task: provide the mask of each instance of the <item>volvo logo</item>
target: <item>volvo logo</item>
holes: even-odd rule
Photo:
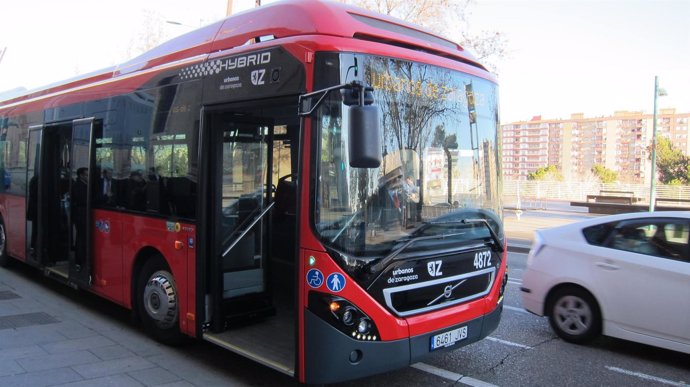
[[[451,297],[452,296],[452,292],[454,288],[452,285],[447,285],[444,289],[444,297],[447,299]]]
[[[437,297],[427,304],[427,306],[430,306],[443,298],[448,299],[452,296],[452,292],[455,291],[453,290],[465,282],[468,279],[463,279],[463,280],[454,285],[449,284],[445,286],[443,293]]]

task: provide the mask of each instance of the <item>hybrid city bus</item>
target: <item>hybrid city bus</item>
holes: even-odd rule
[[[428,31],[402,21],[338,3],[296,0],[260,6],[175,38],[121,65],[0,101],[0,265],[21,261],[68,285],[91,292],[131,310],[148,334],[161,342],[178,343],[189,337],[207,340],[307,383],[328,383],[357,378],[407,366],[435,352],[454,349],[485,338],[498,326],[507,276],[505,236],[502,221],[498,126],[498,88],[494,77],[463,48]]]

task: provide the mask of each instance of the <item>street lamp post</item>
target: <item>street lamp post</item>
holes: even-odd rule
[[[667,95],[664,89],[659,88],[658,76],[655,76],[654,98],[653,124],[651,158],[651,174],[650,195],[649,212],[653,212],[655,207],[656,194],[655,190],[656,174],[656,158],[657,136],[657,97]]]

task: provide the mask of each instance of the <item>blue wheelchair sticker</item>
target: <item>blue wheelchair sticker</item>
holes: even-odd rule
[[[318,288],[322,285],[324,281],[324,277],[321,271],[317,269],[310,269],[307,274],[307,281],[310,287],[314,288]]]

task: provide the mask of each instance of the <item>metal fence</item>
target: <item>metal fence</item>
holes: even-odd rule
[[[603,192],[617,192],[639,198],[644,202],[649,202],[650,190],[649,184],[630,184],[564,181],[560,182],[554,181],[531,181],[503,180],[503,197],[505,206],[514,206],[526,208],[537,208],[542,207],[543,202],[547,200],[576,201],[586,201],[588,195],[599,195]],[[656,184],[656,199],[678,200],[685,201],[690,200],[690,186],[660,185]]]

